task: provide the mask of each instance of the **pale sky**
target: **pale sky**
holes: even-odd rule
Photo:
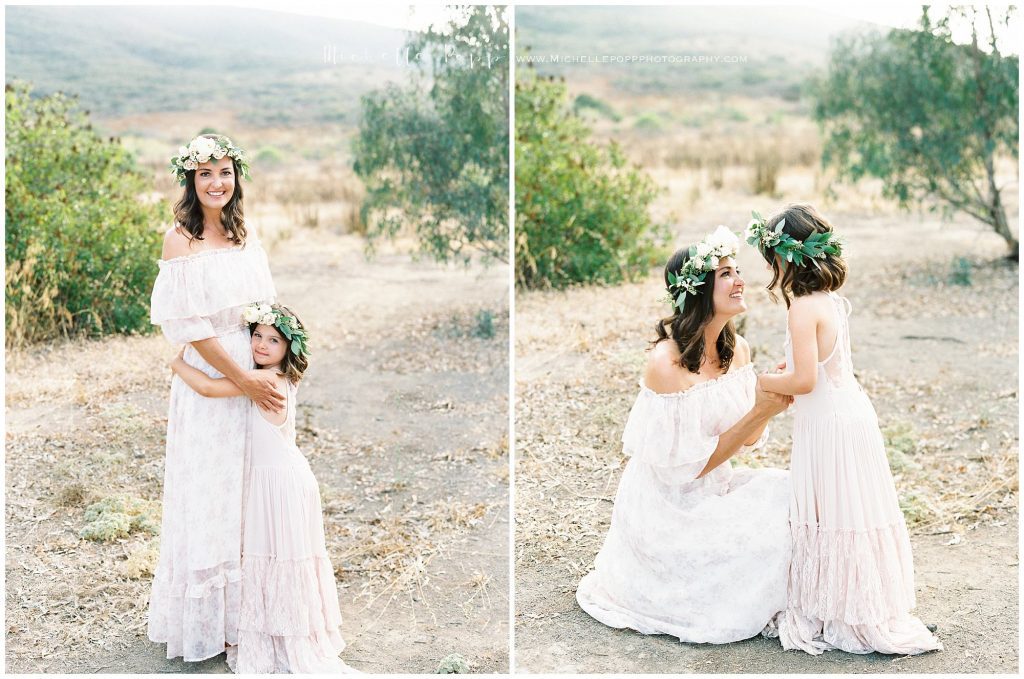
[[[290,0],[283,2],[276,0],[187,0],[172,3],[167,0],[59,0],[17,0],[4,5],[51,5],[55,4],[77,6],[101,5],[110,6],[196,6],[200,7],[221,6],[244,8],[255,8],[274,11],[359,21],[405,30],[423,31],[430,25],[445,25],[450,12],[442,2],[416,4],[409,2],[355,2],[351,3],[323,0]]]
[[[440,26],[446,24],[450,12],[443,2],[343,2],[323,0],[216,0],[186,0],[172,4],[176,6],[205,6],[215,5],[253,8],[358,21],[405,30],[420,31],[432,24]],[[855,3],[848,0],[837,2],[804,2],[788,3],[778,0],[747,0],[733,3],[715,3],[721,5],[791,6],[801,5],[861,20],[898,28],[911,28],[917,25],[922,2],[904,0],[874,1]],[[521,4],[536,5],[625,5],[641,6],[646,4],[709,5],[709,0],[678,0],[674,2],[659,2],[655,0],[555,0],[548,2],[541,0],[528,0]],[[1020,55],[1021,35],[1018,17],[1010,31],[998,30],[1001,50]],[[106,0],[102,2],[84,0],[64,0],[58,4],[71,5],[171,5],[167,0]],[[954,41],[969,42],[970,32],[954,28]],[[931,3],[933,16],[939,16],[951,3]],[[10,4],[53,4],[53,0],[20,0]],[[1006,4],[992,5],[995,14],[1005,13]]]

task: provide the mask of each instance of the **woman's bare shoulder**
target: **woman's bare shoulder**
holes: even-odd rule
[[[192,254],[191,241],[181,228],[177,225],[167,230],[164,235],[163,245],[161,258],[167,260],[182,256]]]
[[[654,345],[649,353],[644,375],[644,384],[650,389],[658,393],[672,393],[683,391],[693,385],[696,376],[681,366],[679,349],[673,340],[663,340]]]

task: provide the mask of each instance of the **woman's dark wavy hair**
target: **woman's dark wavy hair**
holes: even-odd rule
[[[204,222],[202,208],[195,185],[196,170],[187,170],[186,175],[186,182],[183,195],[174,206],[174,219],[187,234],[190,242],[195,239],[203,240]],[[236,161],[231,159],[235,180],[233,194],[221,212],[221,221],[229,239],[237,245],[244,245],[247,233],[243,212],[243,192],[240,173]],[[214,139],[221,139],[221,135],[204,133],[203,137]]]
[[[778,301],[774,289],[779,287],[788,309],[791,304],[790,293],[794,297],[804,296],[815,291],[830,291],[838,289],[844,284],[847,274],[847,265],[840,255],[826,254],[824,259],[805,259],[805,265],[784,262],[771,248],[761,253],[773,269],[773,277],[767,288],[773,301]],[[792,204],[766,221],[768,227],[773,230],[784,217],[785,221],[782,231],[795,239],[803,241],[814,233],[834,231],[832,224],[810,204]]]
[[[716,272],[711,272],[704,285],[698,287],[696,296],[688,294],[682,312],[673,306],[674,314],[659,321],[655,328],[658,338],[652,342],[652,346],[668,338],[676,343],[680,353],[680,365],[693,373],[698,373],[705,354],[704,330],[714,317],[713,291]],[[728,371],[733,358],[736,341],[736,330],[731,320],[726,323],[716,342],[716,346],[719,358],[719,368],[724,372]],[[669,258],[664,271],[666,289],[669,289],[668,272],[678,273],[689,257],[689,246],[678,250]]]
[[[307,356],[294,354],[288,346],[280,365],[280,372],[294,385],[299,383],[309,365]],[[305,330],[305,327],[297,315],[286,306],[278,304],[273,304],[272,307],[275,311],[279,311],[287,315],[295,318],[299,328]],[[250,335],[256,330],[258,323],[249,323]],[[275,327],[274,330],[280,334],[280,330]],[[286,345],[290,343],[285,339]]]

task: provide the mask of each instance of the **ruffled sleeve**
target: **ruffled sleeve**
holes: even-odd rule
[[[630,412],[622,438],[623,450],[626,454],[654,467],[671,467],[676,478],[694,479],[703,470],[718,444],[719,437],[702,430],[703,410],[709,403],[704,398],[689,398],[685,392],[680,394],[658,394],[641,384],[641,390]]]
[[[748,364],[718,379],[698,384],[683,392],[660,394],[648,388],[641,382],[640,391],[631,410],[622,436],[624,453],[644,463],[655,467],[659,477],[681,483],[694,481],[718,446],[720,436],[742,418],[753,405],[756,376],[752,365]],[[706,479],[727,477],[732,466],[724,463],[711,472]],[[762,445],[767,438],[767,430],[750,449]]]
[[[166,338],[175,345],[218,336],[214,318],[220,312],[260,301],[274,302],[276,293],[270,273],[266,254],[258,240],[251,238],[244,246],[208,251],[158,262],[160,268],[151,297],[151,322],[160,326]]]

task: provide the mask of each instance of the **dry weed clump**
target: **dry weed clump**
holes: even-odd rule
[[[155,574],[159,556],[159,545],[151,543],[145,543],[130,552],[121,568],[124,575],[127,579],[138,580],[146,578]]]
[[[104,498],[86,508],[84,515],[85,526],[78,533],[84,539],[107,542],[126,537],[135,532],[158,534],[160,529],[161,502],[150,501],[126,495],[119,495]]]
[[[56,502],[59,507],[73,507],[82,506],[88,496],[88,490],[83,484],[75,482],[63,487],[59,492]]]

